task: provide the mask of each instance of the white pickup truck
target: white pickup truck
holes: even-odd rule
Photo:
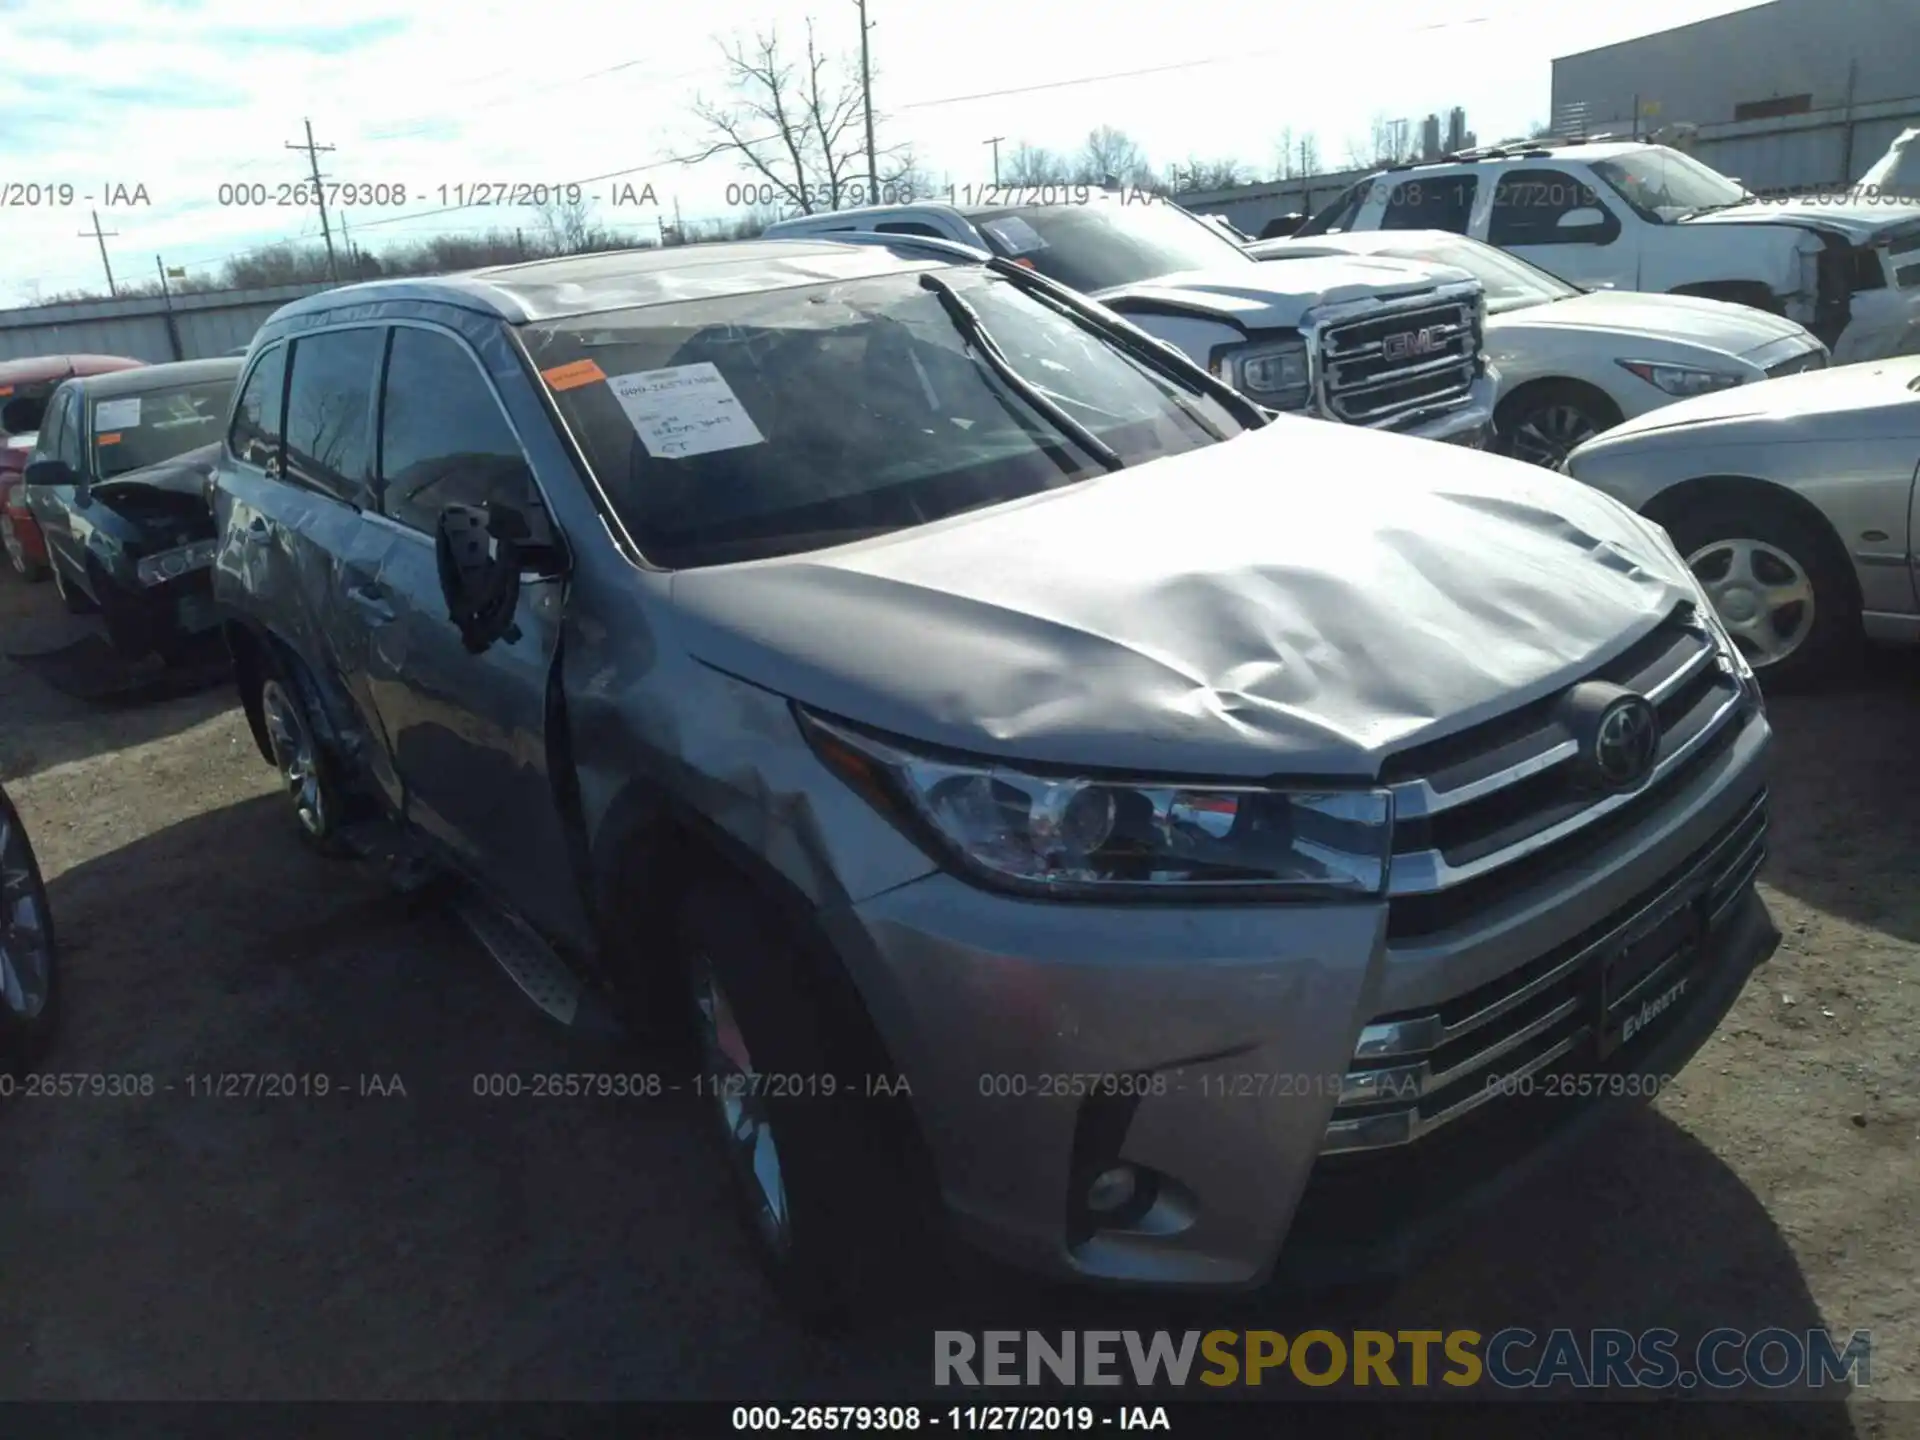
[[[1496,386],[1484,356],[1485,298],[1481,284],[1463,271],[1396,260],[1339,256],[1302,260],[1286,266],[1262,265],[1210,224],[1156,196],[1049,185],[1028,196],[1008,187],[997,191],[994,204],[913,203],[860,208],[784,219],[766,228],[766,239],[865,233],[930,237],[999,255],[1091,296],[1268,408],[1477,447],[1488,441]]]
[[[1920,203],[1854,193],[1761,198],[1700,161],[1666,146],[1619,140],[1531,141],[1467,152],[1442,160],[1393,167],[1352,187],[1301,229],[1302,236],[1385,229],[1446,230],[1498,245],[1576,285],[1701,296],[1755,305],[1799,322],[1829,346],[1837,364],[1920,352]]]

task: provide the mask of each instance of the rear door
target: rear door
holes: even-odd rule
[[[313,331],[262,351],[243,382],[231,424],[222,487],[232,508],[224,528],[216,595],[237,582],[246,595],[246,610],[296,653],[317,683],[328,723],[357,742],[346,746],[396,811],[401,798],[366,682],[369,625],[348,597],[357,577],[377,572],[391,537],[363,518],[373,510],[374,402],[386,330],[377,324]]]
[[[1567,170],[1542,166],[1506,169],[1497,179],[1486,216],[1486,240],[1578,286],[1610,285],[1631,290],[1638,284],[1638,262],[1630,232],[1623,224],[1617,209],[1620,202]]]
[[[546,934],[582,941],[588,933],[548,765],[546,719],[560,638],[565,586],[559,574],[523,574],[513,633],[480,654],[469,653],[450,617],[436,567],[435,528],[444,505],[508,505],[525,513],[539,505],[531,466],[490,379],[464,340],[439,327],[404,322],[393,327],[381,394],[378,461],[382,526],[392,538],[379,572],[358,599],[371,621],[368,680],[405,794],[408,819],[451,851],[491,892]]]

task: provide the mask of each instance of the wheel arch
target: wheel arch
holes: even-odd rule
[[[264,632],[257,631],[248,623],[229,618],[222,622],[222,632],[234,667],[235,681],[244,715],[262,758],[271,764],[273,757],[265,724],[261,693],[268,669],[267,647],[270,642]]]
[[[650,1010],[639,1016],[640,1028],[654,1038],[664,1038],[660,1021],[678,1022],[682,996],[673,947],[679,899],[705,876],[739,881],[764,903],[826,989],[827,1008],[847,1072],[891,1076],[900,1075],[867,1001],[820,918],[820,908],[785,874],[654,778],[633,780],[607,810],[589,852],[594,917],[607,979]],[[911,1095],[905,1106],[883,1108],[899,1127],[900,1154],[917,1186],[933,1185],[932,1161]]]
[[[1789,513],[1813,535],[1846,579],[1855,607],[1863,602],[1858,572],[1850,553],[1827,515],[1798,492],[1771,480],[1739,475],[1711,475],[1691,478],[1663,489],[1642,505],[1640,513],[1668,528],[1688,512],[1710,505],[1742,506],[1757,503],[1771,505]]]
[[[1498,402],[1495,412],[1495,426],[1503,435],[1511,421],[1526,405],[1553,393],[1562,392],[1575,395],[1594,407],[1597,414],[1607,418],[1606,429],[1623,422],[1625,416],[1619,404],[1603,389],[1592,382],[1568,375],[1550,375],[1530,379],[1517,386]]]

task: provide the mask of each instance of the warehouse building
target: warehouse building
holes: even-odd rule
[[[1920,0],[1775,0],[1726,15],[1558,59],[1552,63],[1553,128],[1560,134],[1689,135],[1700,158],[1756,189],[1840,184],[1857,179],[1903,130],[1920,123]]]

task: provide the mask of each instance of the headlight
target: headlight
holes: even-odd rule
[[[1242,898],[1321,899],[1378,895],[1385,889],[1391,846],[1392,800],[1387,790],[1265,787],[1041,775],[990,761],[917,754],[894,742],[796,710],[803,730],[821,759],[875,806],[927,841],[979,882],[1040,896],[1194,898],[1209,892]]]
[[[1622,360],[1615,362],[1641,379],[1670,395],[1685,397],[1709,393],[1739,385],[1749,378],[1745,373],[1702,367],[1646,361]]]
[[[1305,408],[1310,398],[1311,378],[1305,341],[1295,338],[1283,342],[1254,344],[1229,352],[1223,359],[1221,376],[1236,389],[1256,402],[1277,410],[1289,411]]]
[[[209,539],[155,553],[139,560],[135,569],[141,582],[148,585],[157,585],[211,565],[218,550],[218,541]]]

